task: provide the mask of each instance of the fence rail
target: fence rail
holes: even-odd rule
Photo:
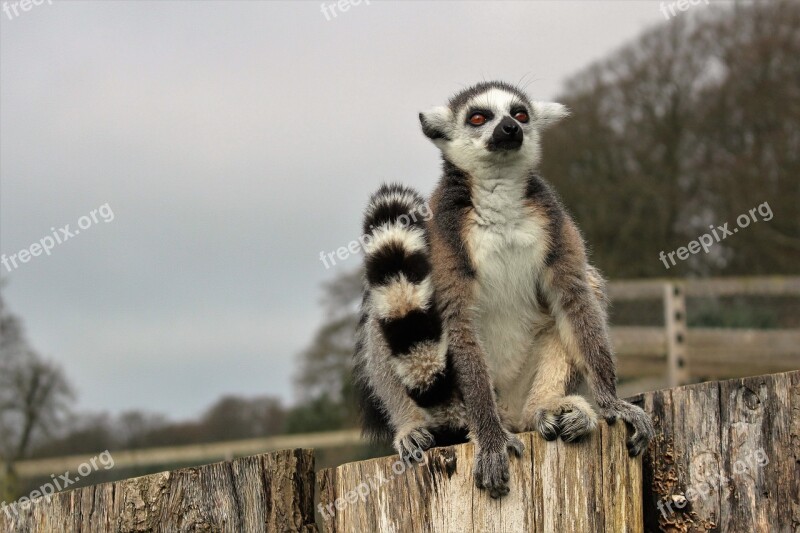
[[[687,298],[707,297],[752,296],[777,296],[800,297],[800,276],[767,277],[672,280],[668,279],[618,281],[609,283],[609,296],[613,302],[660,299],[663,303],[665,324],[663,328],[643,327],[612,327],[612,336],[618,357],[620,376],[624,378],[638,378],[660,374],[666,377],[664,385],[672,387],[694,381],[737,377],[791,370],[800,367],[800,329],[769,330],[689,328],[687,322]]]
[[[186,464],[204,464],[212,461],[229,460],[238,457],[291,448],[327,448],[360,444],[364,443],[358,429],[347,429],[338,431],[285,435],[264,438],[236,440],[204,444],[149,448],[134,450],[113,451],[114,467],[118,469],[147,466]],[[20,477],[48,476],[57,472],[76,471],[78,466],[86,461],[86,455],[76,455],[41,459],[25,460],[15,463],[15,470]]]
[[[758,296],[800,296],[800,276],[766,276],[764,277],[741,277],[719,278],[685,279],[679,280],[667,278],[658,278],[643,280],[625,280],[613,281],[609,283],[608,292],[611,299],[615,301],[650,299],[661,299],[664,284],[681,285],[685,288],[687,297],[720,297],[741,295]]]
[[[689,328],[686,335],[686,366],[691,380],[707,380],[711,378],[732,378],[791,370],[800,367],[800,330],[762,330],[740,329]],[[628,379],[649,376],[664,376],[667,362],[667,334],[665,329],[654,327],[618,327],[611,330],[612,339],[618,358],[618,375]]]

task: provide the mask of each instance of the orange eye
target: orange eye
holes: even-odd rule
[[[479,113],[475,113],[469,117],[469,123],[475,126],[480,126],[486,123],[486,118],[483,114]]]
[[[527,113],[523,111],[518,111],[514,116],[515,119],[522,123],[526,123],[529,121],[529,117]]]

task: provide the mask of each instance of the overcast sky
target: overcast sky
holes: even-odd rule
[[[438,177],[438,154],[418,130],[417,113],[472,82],[495,78],[526,82],[534,99],[554,99],[564,79],[663,19],[655,1],[405,2],[372,1],[326,19],[320,1],[296,2],[126,1],[48,1],[14,17],[0,12],[0,253],[14,254],[67,225],[81,232],[10,272],[0,264],[0,274],[8,283],[4,293],[12,310],[24,319],[30,340],[41,353],[61,363],[79,393],[78,407],[89,411],[143,409],[181,417],[195,416],[222,394],[272,394],[292,402],[296,357],[324,318],[318,305],[321,282],[359,263],[354,256],[327,271],[319,259],[319,251],[332,251],[358,236],[360,211],[370,192],[383,180],[402,180],[429,193]],[[96,212],[97,223],[78,229],[79,218],[107,203],[114,217],[109,223]]]

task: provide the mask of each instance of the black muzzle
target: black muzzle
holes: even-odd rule
[[[523,141],[523,132],[521,127],[513,118],[506,116],[501,121],[496,127],[493,132],[491,140],[488,147],[490,151],[511,150],[519,149]]]

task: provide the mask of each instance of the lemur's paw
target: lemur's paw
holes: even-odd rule
[[[499,498],[509,493],[509,482],[510,478],[509,463],[509,452],[520,458],[524,450],[524,445],[520,439],[513,434],[507,433],[505,443],[499,452],[493,452],[480,448],[475,455],[474,476],[477,488],[487,490],[492,498]]]
[[[569,396],[549,402],[535,410],[528,428],[538,432],[547,440],[554,440],[560,436],[566,442],[575,442],[592,432],[596,427],[596,414],[590,405],[582,396]]]
[[[561,429],[559,423],[559,414],[551,410],[544,408],[540,408],[535,411],[530,429],[539,432],[545,440],[550,441],[557,439]]]
[[[562,412],[559,418],[559,425],[561,429],[560,435],[563,441],[568,442],[574,442],[582,439],[596,429],[597,421],[596,413],[584,398],[577,396],[575,397],[567,397],[562,405]]]
[[[394,447],[402,459],[408,459],[418,461],[422,461],[423,456],[422,452],[429,449],[434,446],[435,441],[433,435],[426,429],[421,427],[413,429],[401,434],[398,434],[394,441]]]
[[[621,418],[633,431],[632,435],[628,439],[626,444],[630,456],[634,457],[642,453],[647,447],[650,441],[655,436],[655,431],[650,416],[639,407],[622,400],[618,400],[610,406],[602,409],[601,413],[608,423],[612,424],[616,422],[617,418]]]
[[[523,443],[516,435],[509,433],[508,436],[507,449],[511,452],[517,457],[522,457],[525,447]]]

